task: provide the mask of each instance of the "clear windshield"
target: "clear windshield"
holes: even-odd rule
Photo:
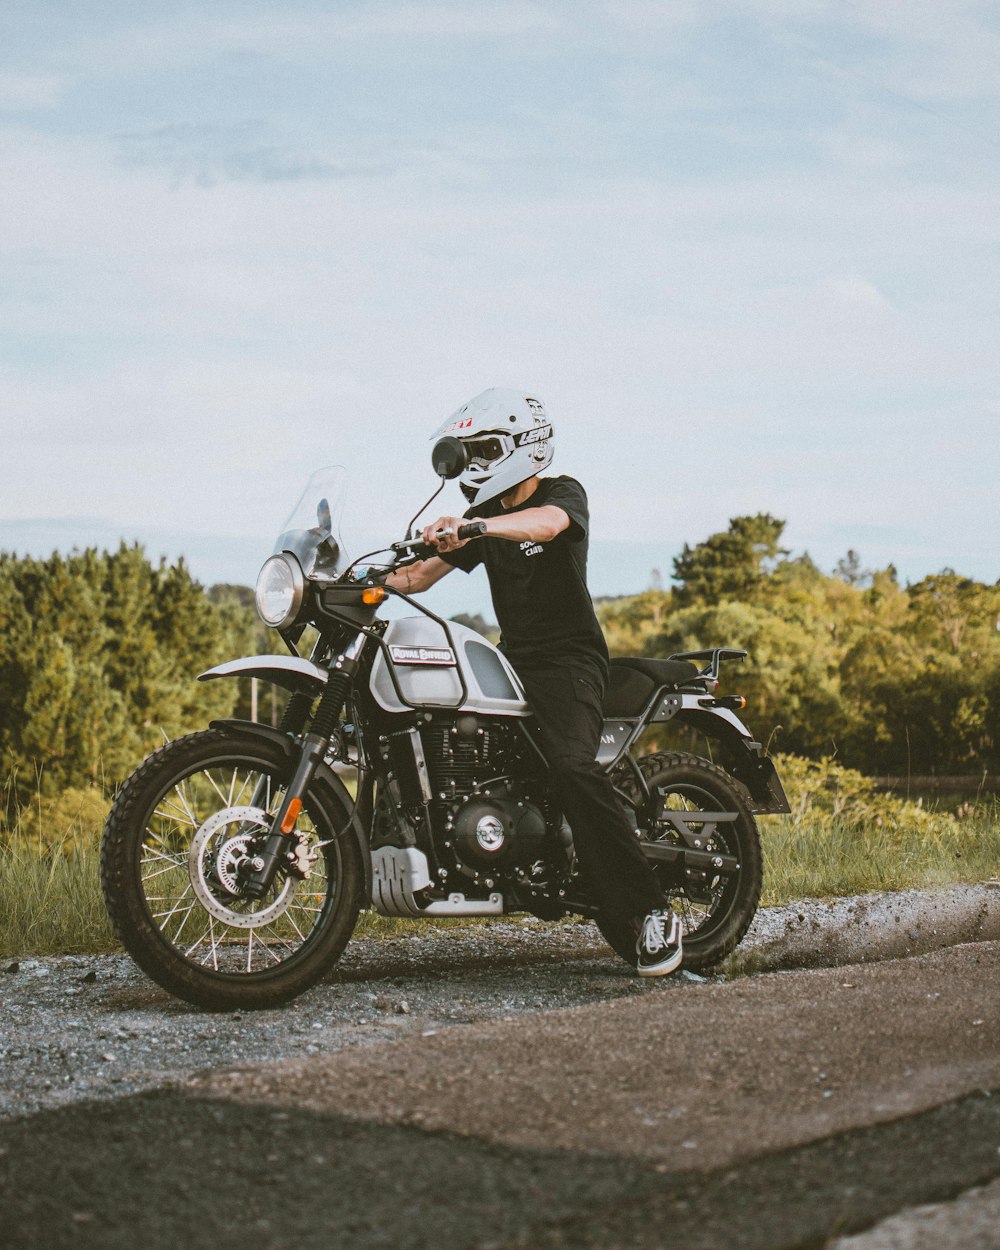
[[[307,578],[330,580],[337,578],[346,570],[350,562],[345,552],[341,536],[341,522],[348,472],[341,466],[330,466],[316,471],[310,478],[303,494],[288,519],[273,548],[273,553],[290,552],[296,556]]]

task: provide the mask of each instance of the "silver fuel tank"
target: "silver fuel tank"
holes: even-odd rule
[[[421,708],[446,708],[497,716],[527,717],[530,713],[521,685],[514,670],[499,650],[474,630],[454,622],[448,622],[451,643],[441,625],[423,615],[390,621],[384,636],[385,649],[380,650],[372,668],[371,689],[376,702],[388,713],[408,712],[411,704]]]

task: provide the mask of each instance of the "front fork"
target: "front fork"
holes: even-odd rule
[[[241,877],[242,893],[257,900],[264,896],[272,884],[282,862],[289,852],[289,840],[295,829],[305,797],[317,769],[325,757],[332,736],[343,711],[352,680],[366,639],[364,634],[358,634],[329,670],[329,677],[308,733],[304,735],[298,763],[264,842],[246,862]],[[267,783],[262,779],[251,803],[256,807],[263,801]],[[293,695],[288,711],[302,715],[302,704],[295,704],[298,696]],[[284,726],[292,732],[300,730],[302,724]]]

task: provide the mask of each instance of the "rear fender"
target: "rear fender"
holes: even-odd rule
[[[720,743],[722,750],[722,762],[735,778],[745,786],[751,797],[751,810],[756,814],[772,814],[787,813],[791,810],[773,762],[763,752],[763,748],[731,708],[711,706],[711,700],[703,694],[684,692],[665,692],[648,723],[661,723],[674,719],[695,729]]]
[[[340,778],[329,765],[320,761],[310,788],[316,790],[339,836],[354,838],[360,850],[365,876],[365,893],[366,905],[370,904],[372,888],[372,867],[369,841],[360,814],[370,807],[369,786],[363,786],[357,805]],[[297,761],[301,748],[298,740],[293,736],[271,726],[240,720],[219,720],[211,722],[211,727],[238,737],[267,741],[282,750],[291,763]],[[342,818],[338,813],[351,813],[350,821],[344,826]]]

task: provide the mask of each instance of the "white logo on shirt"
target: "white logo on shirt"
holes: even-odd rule
[[[522,554],[526,556],[531,556],[541,554],[543,550],[542,545],[532,540],[526,540],[519,544]]]

